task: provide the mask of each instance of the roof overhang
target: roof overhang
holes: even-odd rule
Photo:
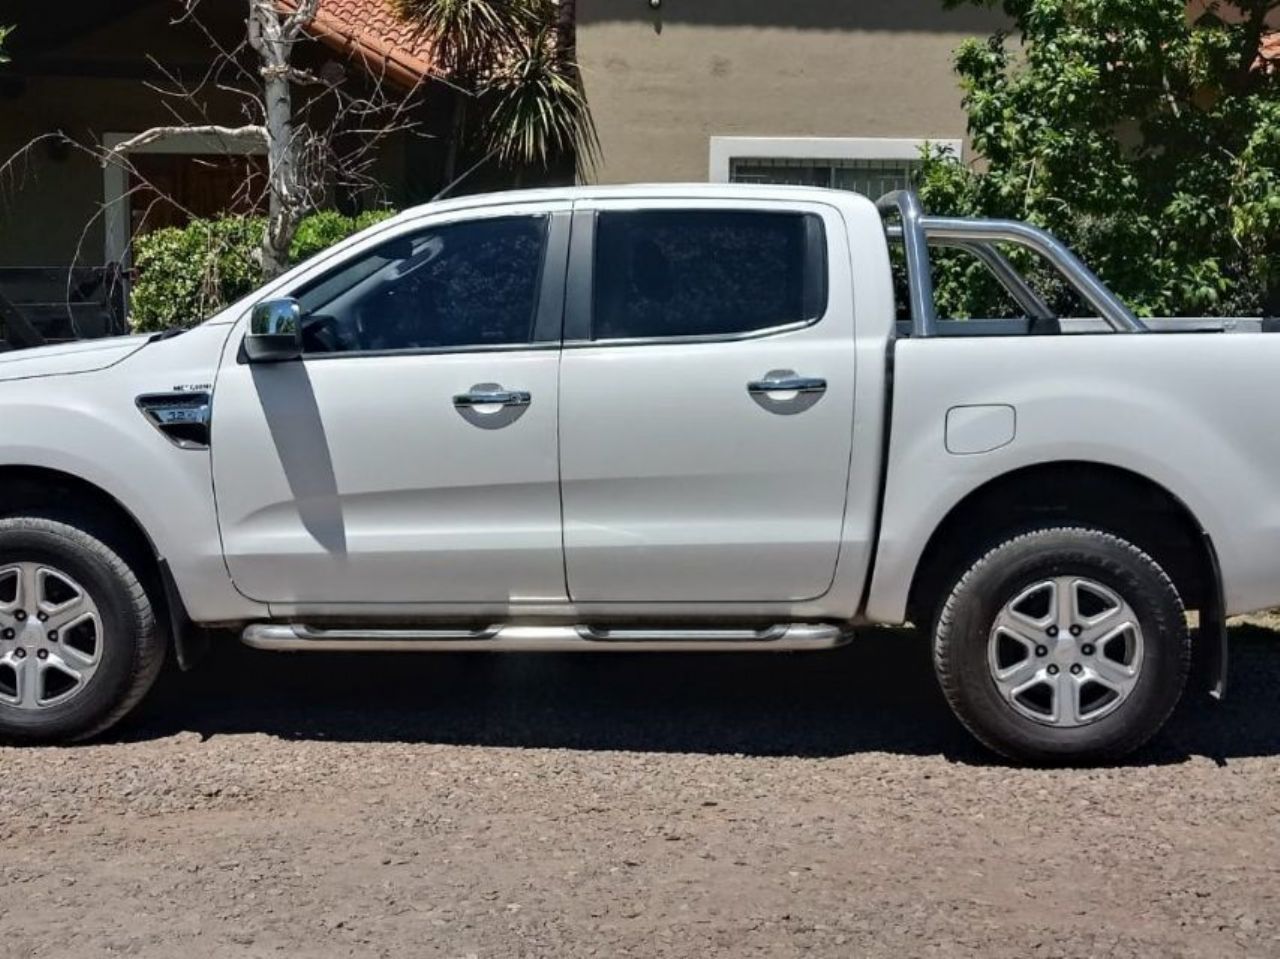
[[[361,26],[331,12],[322,1],[315,17],[306,29],[309,34],[327,46],[344,59],[358,63],[363,71],[376,80],[384,80],[401,89],[413,89],[435,75],[433,64],[422,52],[423,43],[416,44],[417,49],[408,49],[393,39],[382,36],[368,25]],[[276,0],[283,10],[291,12],[297,8],[297,0]]]

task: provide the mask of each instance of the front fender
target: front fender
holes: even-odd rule
[[[263,606],[246,600],[233,588],[223,560],[214,499],[209,450],[179,448],[150,424],[135,404],[138,395],[170,391],[183,384],[212,383],[218,354],[200,347],[221,346],[228,330],[201,328],[171,342],[177,344],[191,337],[181,350],[162,350],[158,343],[112,368],[92,373],[0,383],[0,466],[36,467],[69,474],[97,487],[122,506],[147,535],[158,557],[167,562],[187,610],[196,622],[233,621],[263,615]]]

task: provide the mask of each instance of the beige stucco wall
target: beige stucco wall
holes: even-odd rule
[[[960,140],[965,130],[959,90],[951,68],[952,51],[966,36],[990,34],[1002,21],[983,10],[942,11],[941,0],[662,0],[660,33],[646,0],[581,0],[580,57],[605,156],[596,177],[602,182],[707,180],[710,136],[898,137]]]

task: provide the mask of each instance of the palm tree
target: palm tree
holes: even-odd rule
[[[3,45],[5,40],[13,28],[11,27],[0,26],[0,63],[6,63],[10,59],[3,53]]]
[[[461,142],[473,143],[481,154],[517,171],[531,167],[548,169],[571,157],[578,177],[589,176],[599,158],[600,146],[576,59],[576,0],[391,0],[397,11],[433,40],[435,58],[445,78],[459,88],[445,178],[453,180]],[[472,123],[471,112],[479,111],[479,118]]]

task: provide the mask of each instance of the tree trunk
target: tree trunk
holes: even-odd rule
[[[271,279],[287,269],[291,244],[300,221],[307,209],[307,195],[300,180],[299,153],[294,131],[292,94],[290,83],[292,50],[303,29],[314,17],[319,0],[298,0],[292,13],[283,16],[274,0],[249,0],[249,39],[261,62],[268,160],[268,220],[261,246],[263,279]]]
[[[293,141],[291,92],[288,79],[273,73],[266,76],[264,86],[268,140],[269,195],[268,222],[263,238],[262,253],[264,279],[270,279],[282,273],[289,266],[289,250],[301,215]]]

